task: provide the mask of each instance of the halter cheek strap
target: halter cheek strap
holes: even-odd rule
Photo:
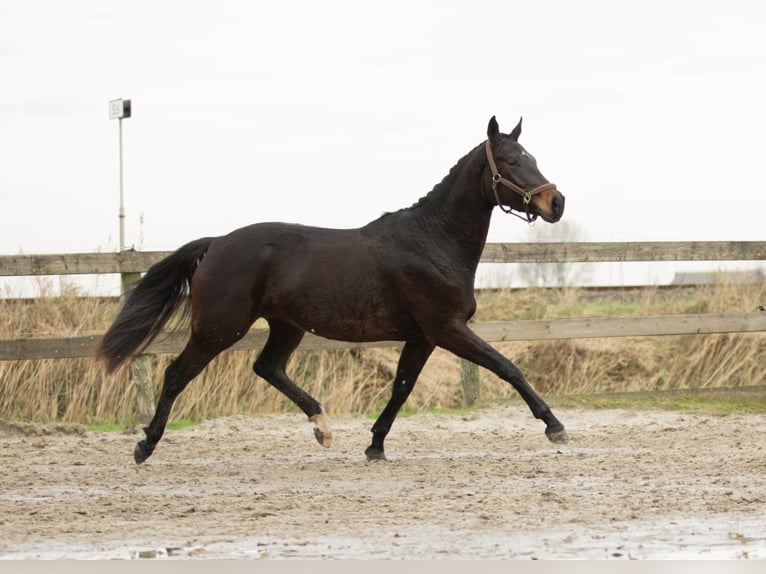
[[[496,203],[504,213],[510,214],[525,219],[512,211],[512,209],[503,205],[500,200],[497,185],[501,184],[522,196],[524,206],[526,213],[526,219],[529,223],[533,223],[538,216],[531,214],[529,205],[533,196],[547,190],[556,190],[556,185],[552,183],[546,183],[527,191],[522,188],[500,174],[496,164],[489,139],[487,139],[485,144],[487,157],[492,176],[492,188]]]

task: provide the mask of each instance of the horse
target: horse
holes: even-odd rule
[[[333,229],[278,222],[254,223],[221,236],[195,239],[149,268],[128,294],[113,323],[96,345],[95,356],[110,374],[145,349],[180,308],[190,313],[190,336],[182,352],[168,365],[155,412],[133,454],[138,465],[151,456],[164,432],[175,399],[212,359],[244,336],[257,318],[265,318],[269,329],[267,340],[253,364],[254,372],[283,393],[313,421],[316,441],[330,447],[333,434],[323,406],[288,377],[285,366],[307,331],[329,339],[357,342],[388,340],[403,342],[389,401],[371,428],[372,442],[365,450],[366,460],[386,460],[384,441],[430,355],[437,346],[487,369],[510,384],[526,402],[534,417],[546,423],[545,434],[552,443],[567,443],[570,435],[515,364],[474,333],[467,324],[475,311],[474,281],[494,207],[532,222],[539,217],[550,224],[561,220],[566,202],[562,193],[539,172],[535,158],[519,143],[522,119],[509,134],[501,133],[494,115],[487,126],[487,139],[466,154],[431,191],[410,207],[388,213],[356,229]]]

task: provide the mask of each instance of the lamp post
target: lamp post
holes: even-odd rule
[[[119,219],[119,251],[122,252],[125,248],[125,238],[124,221],[125,217],[123,187],[123,163],[122,140],[122,119],[131,117],[131,100],[116,99],[109,102],[109,119],[118,119],[119,125],[119,209],[118,217]]]
[[[129,376],[136,389],[136,415],[143,424],[148,423],[152,416],[153,392],[150,361],[148,355],[139,355],[129,367]],[[109,101],[109,118],[118,120],[119,126],[119,254],[125,250],[125,217],[123,183],[123,157],[122,134],[122,120],[131,117],[131,100],[117,99]],[[131,285],[140,278],[140,273],[121,273],[121,293],[124,297]]]

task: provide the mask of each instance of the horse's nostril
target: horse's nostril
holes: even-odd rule
[[[563,195],[559,193],[554,196],[551,203],[552,210],[555,214],[559,215],[563,212],[564,208],[565,200]]]

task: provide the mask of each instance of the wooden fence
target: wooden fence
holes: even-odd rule
[[[766,331],[766,313],[754,311],[737,313],[696,314],[488,322],[472,324],[472,328],[488,342],[581,338],[672,335]],[[681,261],[766,261],[766,242],[742,242],[637,242],[603,243],[578,242],[566,243],[491,243],[486,245],[481,263],[567,263]],[[0,276],[130,273],[139,273],[171,253],[127,251],[120,253],[91,253],[0,256]],[[52,358],[92,357],[94,346],[101,332],[51,337],[34,337],[0,340],[0,360],[18,360]],[[300,349],[347,349],[369,347],[401,346],[400,342],[351,343],[327,340],[307,333]],[[146,349],[145,354],[177,353],[183,348],[185,337],[161,337]],[[254,328],[232,349],[259,349],[264,344],[267,330]]]
[[[489,342],[524,340],[699,334],[766,331],[766,312],[753,311],[738,313],[696,314],[486,322],[471,324],[474,331]],[[593,243],[574,242],[570,243],[494,243],[486,245],[481,263],[571,263],[683,261],[766,261],[766,242],[649,242]],[[0,276],[58,275],[73,274],[121,274],[124,280],[128,274],[139,274],[171,252],[126,252],[117,253],[91,253],[0,256]],[[35,337],[0,340],[0,360],[11,361],[36,359],[90,357],[101,332],[53,337]],[[137,415],[147,422],[153,413],[152,379],[147,360],[142,359],[131,364],[131,379],[137,390]],[[386,341],[367,343],[351,343],[327,340],[307,333],[299,349],[348,349],[368,347],[401,346],[402,342]],[[461,368],[461,381],[465,405],[470,405],[480,396],[478,367],[463,360]],[[187,336],[159,337],[144,351],[145,355],[180,352]],[[253,329],[231,348],[241,350],[260,349],[266,341],[267,329]]]

